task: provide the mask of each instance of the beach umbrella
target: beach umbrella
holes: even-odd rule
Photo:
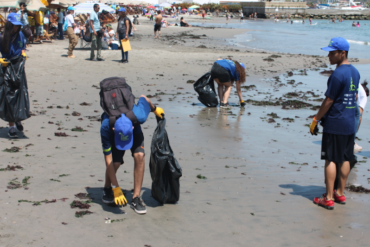
[[[155,7],[153,6],[148,6],[147,8],[155,9]]]
[[[168,9],[173,8],[170,6],[168,6],[163,8]]]
[[[95,3],[91,3],[85,2],[87,3],[81,3],[75,6],[74,6],[76,15],[77,14],[84,13],[91,13],[93,10],[94,12],[93,7]],[[115,13],[115,10],[113,9],[109,6],[102,3],[98,3],[100,7],[100,12],[104,10],[109,12],[110,13]],[[32,0],[34,1],[36,0]],[[28,6],[27,7],[28,9]]]
[[[159,4],[155,4],[152,6],[157,7],[159,6]]]
[[[12,8],[19,7],[18,3],[16,2],[18,1],[4,0],[0,0],[0,8],[10,7]]]
[[[27,4],[27,10],[32,11],[46,10],[46,6],[39,0],[25,1],[27,0],[21,0],[19,1],[18,2],[18,3],[22,3],[22,2]]]
[[[188,8],[190,9],[196,9],[200,7],[196,5],[195,5],[193,5]]]
[[[158,6],[165,7],[171,7],[171,4],[167,3],[163,3]]]
[[[182,11],[186,11],[188,9],[183,8],[185,9],[182,9]]]

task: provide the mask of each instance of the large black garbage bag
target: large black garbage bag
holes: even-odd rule
[[[8,122],[17,122],[22,121],[30,117],[29,105],[29,98],[27,88],[27,83],[26,76],[24,68],[25,64],[25,58],[21,56],[16,56],[9,60],[10,61],[9,65],[5,68],[0,66],[0,118]]]
[[[175,157],[171,148],[166,130],[165,131],[166,120],[165,118],[161,119],[157,118],[158,124],[154,132],[152,139],[151,147],[150,164],[149,163],[152,182],[152,197],[162,204],[167,203],[175,203],[179,200],[180,194],[180,185],[179,180],[182,175],[182,170]]]
[[[200,78],[194,83],[194,87],[195,91],[199,94],[198,99],[203,104],[208,107],[215,107],[218,105],[218,101],[217,96],[215,91],[213,79],[210,72],[208,72]]]

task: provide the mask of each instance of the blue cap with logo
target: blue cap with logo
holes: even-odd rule
[[[331,51],[341,50],[342,51],[349,51],[350,45],[349,47],[349,42],[345,39],[341,37],[334,37],[336,38],[332,38],[328,46],[326,47],[321,48],[322,50],[330,52]]]
[[[72,11],[73,10],[74,11],[76,9],[71,6],[70,5],[67,9],[68,11]]]
[[[116,120],[114,127],[115,145],[118,150],[127,150],[131,148],[133,144],[133,128],[131,120],[127,118],[123,113],[120,118]]]
[[[239,64],[245,69],[245,65],[242,63]]]
[[[7,21],[11,22],[12,24],[17,26],[20,25],[24,25],[21,22],[20,16],[18,14],[14,13],[10,13],[7,18]]]
[[[126,12],[125,8],[123,7],[122,7],[117,11],[122,12]]]

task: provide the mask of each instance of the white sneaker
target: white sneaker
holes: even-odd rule
[[[354,146],[354,151],[357,152],[361,151],[362,149],[361,145],[360,147],[356,142]]]

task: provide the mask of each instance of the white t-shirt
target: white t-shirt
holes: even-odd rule
[[[72,15],[70,14],[69,13],[66,17],[67,25],[68,27],[72,27],[73,25],[72,24],[74,23],[74,19]]]
[[[358,96],[357,103],[359,106],[360,107],[364,110],[366,106],[367,102],[367,96],[365,91],[362,85],[360,86],[359,87],[359,91]]]

